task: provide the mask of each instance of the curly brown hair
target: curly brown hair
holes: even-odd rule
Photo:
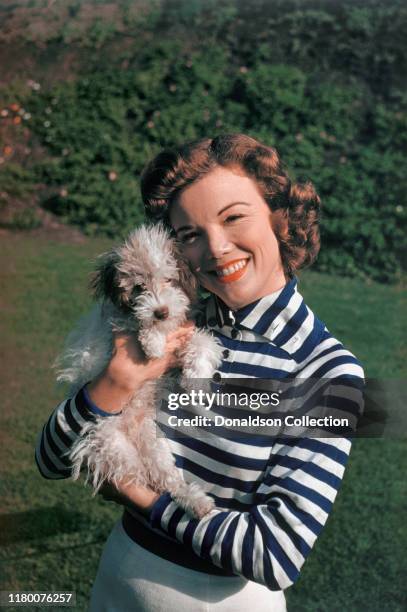
[[[141,191],[147,218],[153,221],[161,220],[169,226],[169,208],[184,188],[202,177],[218,166],[229,167],[238,166],[251,178],[255,181],[272,212],[272,223],[279,245],[284,271],[290,278],[298,270],[310,265],[316,259],[320,246],[319,223],[320,199],[312,184],[308,182],[301,184],[292,182],[275,148],[263,144],[248,135],[240,134],[228,134],[187,143],[177,147],[165,149],[147,164],[141,176]]]

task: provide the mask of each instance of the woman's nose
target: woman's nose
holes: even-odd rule
[[[233,246],[228,239],[225,233],[221,232],[213,232],[207,235],[207,243],[209,254],[212,258],[219,259],[224,255],[231,251]]]

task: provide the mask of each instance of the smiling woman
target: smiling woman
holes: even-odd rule
[[[169,495],[123,484],[112,498],[127,506],[122,519],[112,531],[103,553],[92,594],[92,612],[175,610],[245,611],[255,603],[257,611],[285,611],[284,591],[298,579],[300,571],[327,519],[340,486],[352,441],[321,428],[321,437],[278,437],[275,432],[250,430],[241,438],[232,427],[216,427],[216,433],[203,421],[181,438],[158,416],[158,425],[167,437],[178,466],[187,482],[196,481],[214,500],[215,508],[201,519],[191,518]],[[297,288],[295,272],[315,260],[319,247],[318,216],[320,201],[311,184],[293,185],[275,150],[239,133],[202,140],[162,152],[148,164],[142,176],[141,187],[147,215],[152,220],[163,220],[178,239],[181,250],[195,277],[210,294],[201,305],[202,325],[207,326],[223,347],[223,359],[210,384],[215,393],[231,382],[252,389],[272,390],[273,378],[303,390],[303,381],[329,379],[320,404],[311,404],[312,411],[323,407],[323,416],[356,416],[362,399],[355,393],[350,397],[344,381],[352,380],[357,390],[363,381],[363,370],[354,356],[336,339],[306,305]],[[175,364],[174,355],[192,330],[183,328],[167,340],[167,351],[164,359],[145,361],[135,337],[118,338],[109,366],[85,388],[61,404],[50,417],[37,445],[37,460],[41,473],[50,478],[69,477],[70,469],[65,456],[87,422],[95,418],[112,418],[146,379],[156,379]],[[213,407],[218,417],[228,413],[222,399]],[[301,410],[308,410],[308,395],[298,396]]]
[[[237,168],[229,168],[217,167],[200,180],[184,189],[169,211],[170,223],[182,245],[183,250],[198,280],[204,288],[219,296],[231,309],[238,309],[253,301],[253,296],[257,299],[282,288],[286,283],[278,242],[273,229],[272,212],[260,193],[254,181]],[[241,201],[235,202],[237,192]]]
[[[232,134],[189,143],[178,148],[165,150],[156,156],[146,167],[143,173],[141,188],[147,216],[154,220],[162,219],[175,229],[183,245],[194,244],[197,238],[214,240],[215,253],[224,246],[218,242],[228,238],[216,233],[216,227],[212,227],[209,235],[198,224],[205,220],[212,225],[216,216],[218,225],[231,226],[234,235],[250,230],[253,241],[261,242],[262,235],[271,228],[273,236],[269,234],[271,242],[267,267],[279,268],[281,263],[286,278],[292,277],[295,271],[311,264],[319,252],[319,220],[320,200],[311,182],[301,184],[292,182],[276,150],[244,134]],[[281,260],[277,261],[279,253]]]

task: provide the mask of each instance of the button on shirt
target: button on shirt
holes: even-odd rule
[[[316,366],[311,366],[312,356],[318,354],[318,348],[330,335],[325,326],[307,307],[297,289],[297,282],[294,278],[281,290],[267,296],[237,311],[232,311],[216,297],[209,298],[206,305],[206,317],[211,323],[211,330],[230,353],[228,361],[233,361],[235,365],[228,367],[228,374],[232,377],[242,376],[255,378],[282,377],[295,374],[305,376],[317,375]],[[356,376],[360,374],[360,367],[354,358]]]

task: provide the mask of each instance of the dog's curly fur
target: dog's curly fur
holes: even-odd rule
[[[71,393],[75,393],[104,369],[111,358],[114,331],[136,332],[147,358],[159,357],[164,354],[167,334],[186,322],[191,304],[196,298],[196,283],[174,241],[162,225],[142,226],[133,232],[123,245],[101,256],[99,266],[92,283],[95,294],[100,300],[91,312],[69,336],[65,350],[57,361],[59,369],[58,380],[71,382]],[[87,423],[69,454],[73,467],[73,477],[78,479],[82,465],[87,464],[87,479],[91,480],[95,493],[106,480],[117,484],[121,481],[147,486],[160,493],[168,491],[179,504],[192,515],[201,517],[213,508],[213,500],[203,492],[196,483],[187,484],[176,467],[167,440],[156,433],[155,414],[158,382],[148,382],[141,387],[124,408],[120,416],[97,417],[95,423]],[[182,385],[187,385],[192,379],[210,379],[221,359],[222,348],[207,331],[196,329],[181,356],[183,364]]]

